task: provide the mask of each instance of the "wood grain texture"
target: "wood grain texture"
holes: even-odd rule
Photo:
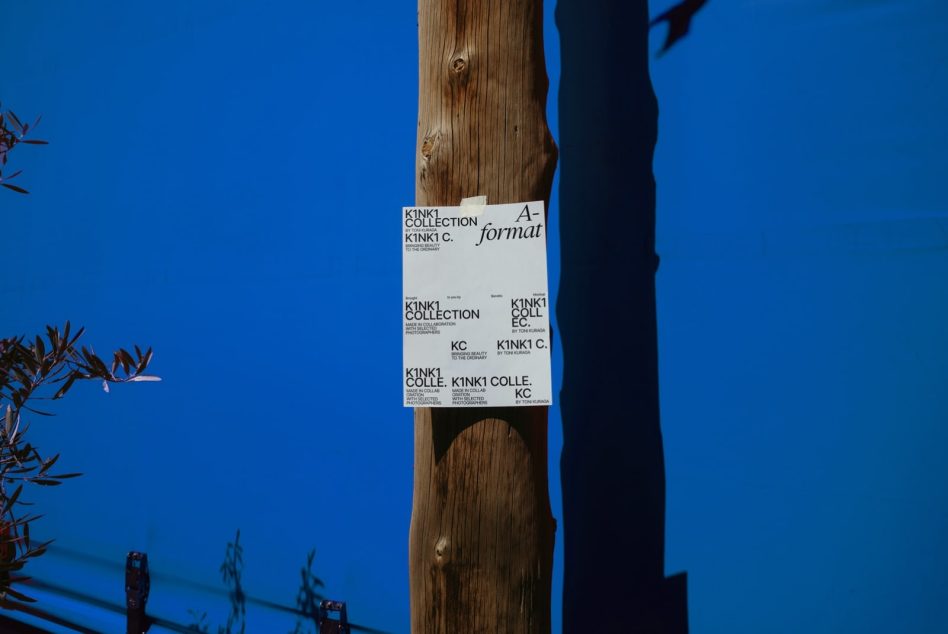
[[[552,556],[555,524],[550,511],[547,472],[547,410],[543,407],[522,408],[419,408],[415,410],[414,498],[410,535],[410,589],[412,630],[415,634],[520,633],[549,633]],[[557,153],[544,116],[548,86],[542,42],[542,2],[538,0],[419,0],[419,109],[416,174],[416,202],[417,206],[457,205],[463,197],[486,195],[490,204],[540,200],[548,203]]]

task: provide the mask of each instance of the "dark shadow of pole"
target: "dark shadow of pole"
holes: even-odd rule
[[[556,17],[561,39],[562,70],[559,100],[560,132],[560,218],[562,270],[557,313],[564,354],[564,376],[561,397],[565,443],[561,460],[564,514],[565,574],[563,604],[563,633],[598,632],[650,632],[676,634],[688,631],[684,576],[664,577],[665,471],[659,414],[655,276],[659,261],[655,251],[655,185],[652,170],[658,111],[648,69],[648,6],[645,0],[558,0]]]

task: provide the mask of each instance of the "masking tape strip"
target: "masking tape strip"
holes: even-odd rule
[[[487,204],[487,196],[484,195],[461,199],[460,205],[462,208],[460,213],[460,217],[476,217],[482,215]]]

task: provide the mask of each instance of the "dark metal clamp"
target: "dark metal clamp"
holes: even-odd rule
[[[125,583],[127,618],[127,634],[142,634],[148,630],[148,622],[145,611],[150,589],[150,579],[147,554],[133,551],[128,553],[126,561],[125,578]]]
[[[352,634],[347,619],[346,602],[328,600],[322,600],[319,604],[319,634]],[[338,618],[331,618],[329,613],[338,613]]]

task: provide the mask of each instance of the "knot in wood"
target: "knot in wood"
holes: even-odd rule
[[[439,563],[443,563],[448,556],[449,545],[449,540],[444,535],[438,539],[435,545],[435,553],[436,559]]]
[[[435,141],[433,137],[426,137],[423,141],[421,148],[421,154],[426,160],[430,158],[432,154],[434,149]]]
[[[460,74],[466,69],[467,65],[467,61],[463,55],[458,55],[454,57],[451,63],[451,67],[452,71],[456,74]]]

